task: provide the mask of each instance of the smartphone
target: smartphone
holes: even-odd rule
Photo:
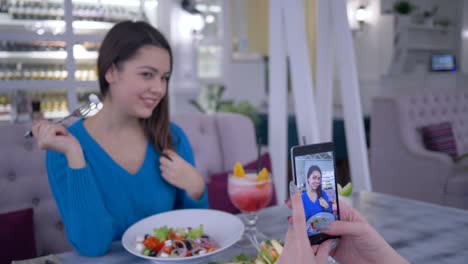
[[[291,158],[294,184],[300,189],[306,220],[306,231],[311,245],[319,244],[328,239],[333,238],[337,238],[337,236],[330,236],[319,231],[325,228],[333,221],[339,220],[339,207],[334,152],[334,144],[331,142],[317,144],[296,146],[291,148]]]

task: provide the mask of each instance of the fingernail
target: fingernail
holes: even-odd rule
[[[337,247],[339,240],[340,239],[333,239],[332,243],[331,244],[331,248],[333,249]]]
[[[316,225],[316,229],[320,231],[322,230],[326,230],[330,228],[330,223],[328,222],[321,222],[323,223],[319,223]]]
[[[290,181],[289,184],[289,188],[290,194],[291,196],[295,194],[297,189],[297,188],[293,181]]]

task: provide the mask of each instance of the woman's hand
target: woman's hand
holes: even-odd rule
[[[340,221],[331,222],[329,229],[321,230],[321,232],[331,235],[336,235],[341,236],[340,242],[333,253],[332,251],[332,256],[340,263],[392,263],[396,264],[405,263],[409,263],[394,250],[378,233],[374,228],[372,228],[361,214],[351,207],[344,203],[340,203]]]
[[[70,167],[75,168],[80,168],[85,166],[85,162],[83,152],[81,146],[79,142],[73,135],[69,133],[66,127],[60,124],[53,123],[49,121],[44,120],[35,122],[32,128],[32,131],[39,148],[45,150],[51,150],[62,153],[67,157],[68,163]]]
[[[321,205],[324,209],[328,209],[329,207],[329,205],[323,197],[320,197],[319,201],[320,207]]]
[[[162,173],[163,178],[168,182],[173,185],[181,189],[185,190],[190,197],[195,200],[199,200],[204,192],[205,185],[202,177],[193,166],[180,157],[176,152],[172,150],[166,149],[160,159],[160,169]]]
[[[311,246],[306,231],[306,222],[304,210],[299,190],[295,186],[296,190],[294,195],[291,196],[292,210],[292,218],[290,221],[290,226],[286,235],[283,251],[278,261],[279,264],[287,264],[291,263],[300,264],[317,264],[328,263],[328,256],[330,252],[332,240],[328,240],[319,245]]]

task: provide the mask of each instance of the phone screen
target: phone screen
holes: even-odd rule
[[[312,244],[318,244],[330,237],[320,232],[320,229],[326,228],[330,222],[335,221],[339,218],[337,195],[335,167],[334,160],[334,151],[325,151],[323,152],[295,156],[294,159],[296,185],[299,187],[304,208],[306,220],[306,231]]]

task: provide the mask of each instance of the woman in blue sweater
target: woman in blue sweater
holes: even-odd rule
[[[123,233],[128,227],[141,219],[154,214],[180,208],[208,208],[207,194],[202,176],[196,171],[194,157],[187,137],[179,127],[169,122],[168,95],[168,84],[172,69],[172,53],[169,44],[162,34],[147,23],[126,21],[117,24],[109,31],[102,43],[97,63],[100,89],[104,106],[96,115],[78,121],[69,128],[46,121],[40,121],[33,126],[33,133],[40,148],[47,150],[46,163],[51,189],[64,222],[68,239],[75,249],[82,255],[97,256],[105,254],[113,241],[120,240]]]
[[[328,195],[322,190],[321,185],[322,171],[318,166],[314,165],[308,169],[307,174],[307,180],[310,188],[306,192],[302,193],[302,198],[306,219],[306,220],[318,213],[323,212],[327,212],[332,213],[332,209],[329,203]]]

